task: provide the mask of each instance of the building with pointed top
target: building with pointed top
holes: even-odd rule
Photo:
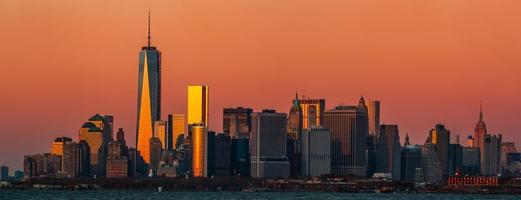
[[[161,52],[156,49],[158,48],[151,46],[150,33],[150,14],[149,12],[148,25],[147,45],[141,48],[139,55],[138,90],[137,111],[136,146],[138,151],[142,153],[143,158],[146,163],[150,162],[150,145],[149,140],[153,137],[154,129],[154,122],[160,120],[161,112]]]
[[[294,177],[299,175],[301,171],[300,167],[301,159],[300,152],[301,154],[300,146],[301,140],[301,136],[303,129],[303,118],[302,109],[298,98],[298,94],[296,92],[295,98],[292,103],[288,116],[287,125],[287,155],[290,162],[290,176]]]
[[[478,148],[480,149],[481,155],[481,162],[485,161],[484,160],[483,155],[484,157],[484,152],[483,154],[484,148],[484,141],[485,137],[487,134],[487,128],[483,118],[482,105],[480,105],[480,111],[479,118],[474,130],[473,139],[473,147]]]

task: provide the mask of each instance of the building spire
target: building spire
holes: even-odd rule
[[[150,11],[149,9],[148,16],[148,31],[147,44],[149,48],[151,43],[150,40],[151,39],[150,32]]]
[[[480,113],[479,122],[484,122],[483,117],[482,106],[482,102],[480,102]]]

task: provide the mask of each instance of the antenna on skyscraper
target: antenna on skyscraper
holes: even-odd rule
[[[148,16],[148,38],[147,36],[148,42],[148,47],[150,47],[150,37],[151,39],[150,34],[150,11],[149,9]]]

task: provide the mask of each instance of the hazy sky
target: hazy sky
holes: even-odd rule
[[[478,117],[480,100],[484,103],[485,120],[491,133],[503,133],[505,140],[520,143],[521,91],[521,0],[447,0],[429,1],[407,0],[382,1],[370,0],[183,0],[148,1],[106,0],[102,1],[36,0],[0,0],[0,91],[0,163],[21,170],[24,153],[49,152],[52,140],[59,136],[68,136],[77,141],[77,133],[82,123],[95,113],[108,113],[114,115],[116,127],[124,127],[129,144],[135,144],[138,55],[140,49],[146,42],[146,26],[148,9],[152,11],[152,43],[162,51],[163,75],[163,118],[169,113],[184,113],[186,109],[186,86],[190,84],[207,84],[210,88],[210,129],[222,130],[222,107],[248,106],[255,109],[274,108],[283,112],[288,111],[295,93],[317,98],[325,98],[327,109],[341,103],[355,105],[362,93],[366,98],[382,100],[382,122],[399,124],[401,139],[408,131],[414,143],[423,143],[429,130],[438,122],[445,123],[452,133],[461,134],[462,141],[472,132]]]

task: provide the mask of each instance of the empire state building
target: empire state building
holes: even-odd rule
[[[154,122],[160,120],[161,112],[161,52],[156,49],[158,48],[151,46],[150,37],[150,14],[149,12],[148,21],[148,30],[147,45],[141,48],[139,55],[138,93],[137,108],[137,120],[136,145],[137,149],[141,154],[146,163],[150,163],[150,138],[152,138],[154,131]]]

